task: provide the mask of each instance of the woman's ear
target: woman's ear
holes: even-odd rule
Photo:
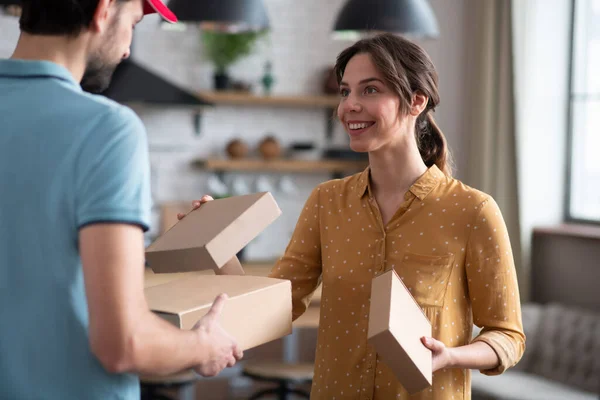
[[[412,99],[412,103],[410,109],[410,113],[411,115],[416,117],[422,113],[425,109],[428,103],[429,98],[425,95],[419,92],[415,92],[413,95]]]

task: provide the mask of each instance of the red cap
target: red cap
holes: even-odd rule
[[[149,14],[158,13],[162,18],[171,23],[176,23],[178,20],[175,14],[170,10],[167,7],[161,0],[146,0],[144,7],[144,14]]]

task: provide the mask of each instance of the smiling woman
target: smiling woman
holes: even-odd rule
[[[385,399],[408,399],[409,395],[367,341],[368,315],[372,279],[392,269],[398,273],[432,324],[432,338],[421,338],[422,344],[432,352],[433,385],[409,399],[470,399],[470,369],[479,369],[487,375],[498,374],[517,363],[525,349],[518,288],[510,243],[500,211],[491,197],[452,178],[448,150],[444,136],[431,115],[439,102],[437,73],[428,55],[418,46],[404,39],[387,34],[360,41],[339,54],[335,70],[342,97],[336,114],[349,136],[352,151],[369,153],[369,167],[363,172],[346,178],[323,183],[313,191],[306,203],[285,253],[271,272],[271,277],[292,280],[293,317],[298,318],[305,312],[315,290],[322,282],[322,300],[314,377],[311,398],[318,399],[346,398]],[[475,340],[471,341],[472,323],[484,328]]]
[[[340,54],[335,70],[340,87],[341,99],[337,113],[349,136],[352,150],[369,154],[369,167],[359,174],[323,183],[314,189],[306,202],[285,253],[269,276],[292,281],[293,319],[305,313],[316,290],[322,284],[320,318],[311,399],[358,398],[364,399],[467,400],[471,398],[470,369],[478,369],[488,375],[500,374],[517,363],[524,353],[525,341],[521,319],[520,298],[511,245],[500,209],[492,197],[451,177],[448,152],[444,136],[433,120],[432,112],[439,102],[436,71],[428,55],[418,46],[402,38],[387,34],[360,41]],[[411,396],[368,342],[369,310],[372,279],[395,269],[431,323],[433,337],[413,338],[432,352],[433,383],[431,387]],[[483,328],[472,340],[473,324]]]

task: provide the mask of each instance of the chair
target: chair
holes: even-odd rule
[[[253,394],[248,400],[256,400],[268,395],[277,395],[278,400],[289,400],[288,395],[294,394],[309,399],[311,395],[305,391],[291,387],[293,386],[312,383],[314,372],[314,365],[306,363],[291,364],[280,362],[252,362],[246,364],[243,369],[242,375],[258,381],[275,383],[278,387],[262,390]]]

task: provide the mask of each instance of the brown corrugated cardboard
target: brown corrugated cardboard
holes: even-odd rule
[[[416,393],[430,386],[432,382],[432,352],[421,343],[421,337],[425,336],[430,337],[432,331],[430,322],[398,276],[395,271],[391,270],[373,279],[371,295],[368,340],[374,347],[382,361],[389,366],[398,380],[410,394]]]
[[[243,351],[282,337],[291,333],[292,321],[291,281],[255,276],[212,276],[192,276],[145,288],[145,293],[150,309],[158,315],[181,329],[191,329],[201,317],[207,313],[217,295],[225,292],[229,298],[226,302],[219,321],[225,330],[235,338]]]
[[[217,270],[222,267],[253,239],[281,215],[281,211],[273,197],[269,192],[237,196],[207,202],[198,209],[189,213],[186,217],[177,223],[152,243],[146,250],[146,261],[149,267],[156,273],[188,272],[198,270]]]

